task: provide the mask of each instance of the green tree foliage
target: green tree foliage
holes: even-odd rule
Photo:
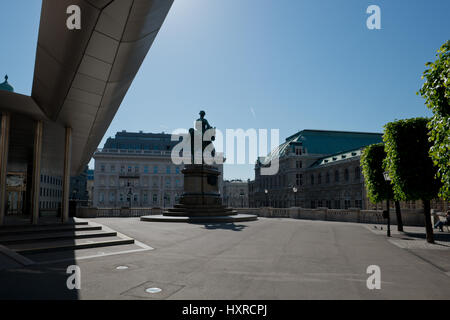
[[[412,118],[414,119],[400,120],[386,124],[383,139],[385,143],[385,149],[387,156],[384,164],[392,180],[394,195],[395,199],[400,200],[417,200],[422,199],[424,203],[425,220],[427,231],[427,242],[433,242],[433,230],[431,225],[430,208],[430,200],[437,198],[441,184],[436,177],[437,170],[429,154],[431,143],[428,138],[428,119],[424,118]]]
[[[437,176],[442,181],[442,186],[440,192],[440,196],[445,199],[450,199],[450,39],[438,51],[436,62],[429,62],[425,65],[429,68],[423,74],[422,79],[426,78],[426,81],[419,92],[426,100],[426,105],[433,111],[434,115],[428,125],[430,132],[430,140],[433,144],[430,149],[430,154],[436,166],[438,167]]]
[[[393,195],[392,188],[389,182],[385,181],[383,173],[384,173],[383,162],[386,157],[386,155],[383,143],[375,144],[369,146],[364,149],[361,158],[361,164],[369,199],[373,203],[377,203],[389,199],[393,199]]]
[[[361,164],[369,199],[374,203],[382,202],[384,200],[389,200],[394,199],[393,189],[390,181],[386,181],[384,175],[385,170],[383,164],[386,157],[385,147],[383,143],[374,144],[367,147],[363,150],[361,158]],[[397,221],[397,227],[398,231],[403,231],[403,225],[399,201],[395,201]]]

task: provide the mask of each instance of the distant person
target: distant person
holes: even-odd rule
[[[446,220],[445,222],[440,220],[438,221],[437,222],[434,227],[437,228],[439,228],[440,231],[443,232],[443,226],[449,226],[450,224],[450,210],[448,210],[446,216]]]

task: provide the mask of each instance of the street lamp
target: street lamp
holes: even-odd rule
[[[297,194],[298,190],[297,187],[294,186],[292,190],[293,190],[294,194],[295,204],[294,202],[294,207],[297,207]]]
[[[241,201],[241,206],[243,209],[244,205],[244,198],[245,194],[242,192],[240,193]]]
[[[265,192],[266,200],[266,207],[268,207],[268,190],[266,189],[263,191]]]
[[[132,190],[130,187],[127,195],[129,200],[129,207],[131,210],[132,204],[132,197],[133,195]]]
[[[390,237],[391,237],[390,223],[390,208],[389,197],[386,201],[387,205],[387,207],[385,211],[383,211],[383,218],[387,219],[387,236]],[[390,182],[391,180],[391,179],[388,172],[384,172],[383,174],[385,182]]]

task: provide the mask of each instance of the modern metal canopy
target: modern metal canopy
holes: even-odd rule
[[[37,48],[32,92],[31,97],[4,91],[0,92],[0,110],[12,111],[45,121],[48,125],[44,131],[44,147],[63,150],[62,127],[72,127],[72,150],[71,173],[75,175],[82,171],[96,149],[118,109],[165,19],[174,0],[43,0]],[[69,30],[66,25],[68,16],[67,9],[70,5],[78,5],[81,10],[81,30]],[[64,155],[62,151],[52,155],[52,162],[62,163]]]

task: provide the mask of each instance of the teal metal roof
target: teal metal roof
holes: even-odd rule
[[[369,145],[382,142],[382,133],[336,131],[314,130],[303,130],[287,138],[285,143],[280,145],[265,158],[259,159],[262,163],[267,164],[276,156],[281,157],[291,150],[294,151],[295,146],[302,146],[305,153],[323,155],[331,155],[336,154],[350,150],[356,150]]]
[[[14,92],[14,88],[9,84],[7,80],[8,80],[8,76],[6,74],[5,76],[5,81],[2,83],[0,83],[0,90],[8,91],[10,92]]]
[[[318,160],[313,164],[309,167],[317,167],[342,161],[349,159],[360,157],[362,153],[362,148],[359,149],[351,150],[344,152],[335,154],[322,158]]]

